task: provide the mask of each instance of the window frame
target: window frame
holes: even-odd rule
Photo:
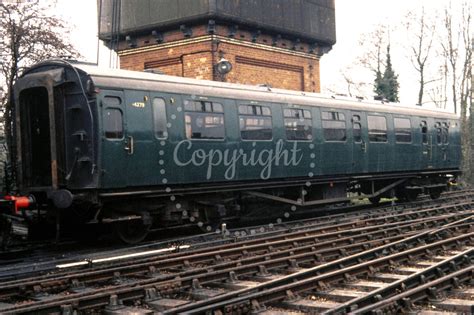
[[[191,100],[187,99],[183,101],[183,118],[184,132],[184,136],[186,140],[195,141],[215,141],[219,142],[226,141],[227,137],[226,126],[226,121],[224,107],[222,103],[217,101],[207,100]],[[196,138],[188,137],[187,126],[186,118],[188,113],[195,113],[217,115],[221,115],[223,124],[223,138]],[[195,104],[199,102],[204,104],[201,104],[201,110],[196,110]],[[188,103],[194,103],[194,109],[186,109]],[[219,105],[221,109],[220,111],[214,111],[214,104]],[[206,111],[207,106],[206,103],[210,103],[211,111]],[[191,134],[192,136],[192,129]]]
[[[168,126],[167,128],[168,121],[166,103],[165,98],[161,97],[158,96],[153,98],[152,103],[152,111],[153,125],[154,135],[155,139],[164,140],[168,139],[169,134],[168,131]],[[163,132],[163,137],[158,137],[157,134],[157,126],[155,112],[155,100],[161,100],[163,105],[164,113],[164,119],[165,117],[164,124],[165,129]]]
[[[449,143],[449,123],[447,122],[443,122],[441,126],[442,130],[442,136],[441,134],[442,140],[442,144],[444,145],[448,145]]]
[[[107,119],[107,114],[106,116],[107,111],[114,111],[120,113],[121,127],[121,137],[111,137],[107,136],[106,124],[103,120],[103,134],[105,138],[106,139],[110,141],[121,141],[125,139],[124,117],[124,114],[121,108],[115,107],[106,106],[104,109],[104,120],[106,119]]]
[[[372,114],[373,115],[368,114],[367,117],[367,122],[368,138],[369,142],[374,143],[387,143],[389,142],[388,135],[388,130],[387,117],[382,115]],[[378,117],[383,118],[383,119],[385,122],[385,134],[384,132],[385,137],[385,141],[375,141],[371,139],[371,135],[382,134],[380,133],[375,133],[370,131],[373,130],[378,130],[376,129],[371,129],[370,124],[371,117]]]
[[[443,144],[442,139],[443,132],[442,123],[440,121],[436,121],[434,125],[434,126],[436,133],[436,143],[437,145],[441,145]]]
[[[323,138],[324,142],[328,142],[333,143],[333,142],[340,143],[346,143],[347,141],[347,134],[348,128],[347,130],[346,113],[343,113],[345,112],[329,109],[325,110],[321,110],[321,115],[320,113],[321,120],[322,140]],[[331,139],[331,140],[326,139],[325,130],[327,129],[337,129],[344,130],[344,139],[342,140],[335,140]],[[325,122],[340,122],[344,123],[344,128],[325,128],[324,125]],[[334,117],[333,113],[337,113],[338,119],[330,119],[324,117],[326,113],[330,113],[332,117],[333,118]],[[341,113],[344,119],[340,119],[339,116]]]
[[[293,108],[288,107],[284,108],[281,109],[283,109],[282,113],[283,117],[283,123],[285,131],[286,141],[293,142],[311,142],[314,140],[313,129],[313,116],[310,109],[298,108]],[[298,121],[302,118],[298,118],[293,116],[287,116],[284,111],[300,111],[303,115],[303,122],[308,121],[310,122],[309,127],[309,134],[310,138],[294,139],[289,139],[288,136],[288,131],[286,123],[286,119],[289,119]],[[309,118],[305,118],[305,112],[309,113]],[[297,123],[296,127],[300,126]],[[305,124],[301,126],[308,126]]]
[[[238,117],[239,135],[241,141],[266,141],[268,142],[273,141],[274,137],[273,122],[272,108],[268,105],[252,104],[248,104],[244,103],[238,105],[237,111]],[[241,126],[240,121],[242,117],[254,117],[261,120],[261,117],[269,119],[271,124],[270,128],[271,132],[271,138],[267,139],[245,139],[242,135],[242,131],[246,131],[248,130],[243,130]],[[252,107],[253,113],[249,114],[250,113],[242,113],[240,109],[244,107],[248,108]],[[269,109],[269,114],[264,114],[265,109]],[[258,108],[260,110],[257,110],[257,106]],[[263,128],[259,130],[264,130]]]
[[[395,138],[395,143],[398,144],[409,144],[413,143],[413,135],[411,119],[408,117],[393,117],[394,132]],[[409,131],[410,141],[399,141],[397,138],[398,135],[407,135],[399,130],[405,130],[408,128],[397,128],[397,124],[396,121],[399,120],[407,120],[409,124],[409,128],[408,129]]]
[[[356,143],[362,143],[363,141],[362,134],[362,130],[361,115],[359,114],[352,114],[352,134],[353,142]],[[353,127],[358,124],[360,133],[359,136],[358,141],[356,141],[355,136],[354,130],[357,130]],[[357,117],[357,119],[354,118]]]
[[[121,141],[125,139],[125,129],[124,112],[120,106],[122,105],[122,97],[117,95],[107,94],[103,96],[101,103],[103,107],[102,122],[102,130],[104,138],[110,141]],[[112,138],[107,136],[106,131],[106,126],[105,121],[106,117],[106,113],[108,110],[112,110],[116,111],[120,113],[121,123],[121,138],[115,137]],[[117,100],[117,102],[108,102],[108,100],[113,100]]]
[[[429,140],[429,136],[428,125],[427,120],[421,120],[420,124],[421,130],[421,143],[424,145],[428,145]]]

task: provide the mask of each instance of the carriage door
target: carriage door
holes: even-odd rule
[[[126,155],[127,163],[127,169],[126,173],[127,179],[127,186],[141,186],[154,185],[156,174],[153,172],[156,168],[155,146],[153,128],[153,118],[149,93],[143,91],[127,90],[125,93],[126,104],[125,115],[125,142],[124,151]]]
[[[102,124],[103,128],[102,155],[102,187],[107,188],[132,187],[135,186],[148,185],[154,180],[151,174],[153,157],[152,138],[153,137],[151,108],[148,93],[141,91],[104,91],[101,102],[102,106]]]
[[[125,144],[125,131],[124,117],[125,113],[124,94],[120,91],[104,91],[101,97],[102,119],[102,129],[101,172],[102,176],[101,183],[101,187],[106,188],[125,187],[127,183],[126,169],[127,165],[126,154],[124,150]]]
[[[437,148],[438,150],[437,161],[439,161],[438,168],[445,168],[449,166],[448,159],[448,155],[449,149],[448,151],[449,137],[449,126],[448,122],[444,121],[438,121],[435,123],[436,141]]]
[[[443,149],[443,167],[447,168],[450,166],[450,162],[449,149],[449,122],[443,122],[442,129]]]
[[[421,159],[422,161],[421,165],[422,169],[425,169],[432,168],[433,150],[433,136],[429,131],[428,125],[428,121],[426,120],[421,120],[420,126],[421,132],[421,141],[422,155]]]
[[[352,112],[351,122],[352,124],[352,165],[353,173],[356,174],[363,173],[367,172],[367,144],[368,140],[367,129],[366,117],[359,112]]]
[[[21,119],[20,121],[21,139],[23,147],[22,154],[22,175],[23,185],[30,186],[49,186],[53,185],[53,175],[56,171],[52,169],[52,154],[56,152],[51,150],[51,123],[53,116],[51,114],[51,102],[50,97],[51,95],[49,87],[44,87],[41,86],[22,89],[19,95]]]

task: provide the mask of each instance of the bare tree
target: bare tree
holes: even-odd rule
[[[361,69],[356,65],[352,65],[354,66],[349,66],[344,69],[345,70],[340,72],[343,80],[346,86],[347,95],[350,97],[363,98],[369,98],[371,84],[367,84],[364,80],[359,77],[360,73],[365,69]]]
[[[371,33],[363,34],[358,44],[362,47],[369,47],[369,49],[366,49],[363,55],[360,56],[357,61],[363,66],[376,73],[380,73],[385,66],[385,56],[386,48],[389,43],[389,31],[386,25],[378,24]]]
[[[23,69],[36,62],[53,57],[68,56],[77,57],[78,55],[72,45],[67,41],[68,33],[65,22],[50,13],[52,5],[46,5],[38,0],[30,1],[17,1],[0,1],[0,84],[3,88],[3,92],[0,99],[0,109],[3,113],[7,143],[11,148],[11,126],[12,108],[10,98],[13,84],[21,73]]]
[[[449,72],[447,60],[440,55],[436,55],[438,56],[434,59],[442,59],[442,64],[438,66],[437,71],[437,77],[434,81],[432,86],[426,91],[429,97],[431,102],[435,104],[437,108],[446,109],[448,101],[448,88],[449,80],[448,78]]]
[[[464,2],[461,8],[460,18],[453,18],[452,7],[445,8],[444,13],[443,24],[445,33],[443,37],[445,40],[441,42],[442,54],[447,62],[451,76],[450,80],[451,90],[451,95],[455,113],[460,109],[462,119],[466,119],[467,103],[470,82],[472,55],[472,8],[468,3]]]
[[[443,24],[446,35],[445,40],[440,43],[442,48],[442,52],[444,57],[447,61],[450,68],[452,84],[451,83],[452,91],[452,100],[454,108],[454,112],[457,113],[458,109],[458,98],[457,91],[458,83],[457,76],[458,78],[457,68],[458,64],[459,44],[459,40],[455,36],[455,32],[453,24],[453,19],[450,8],[444,8],[444,17]]]
[[[471,101],[472,75],[473,34],[472,19],[472,7],[470,3],[463,2],[460,8],[460,12],[455,17],[451,7],[445,8],[443,21],[445,40],[441,42],[442,51],[443,55],[447,61],[450,74],[451,95],[455,113],[460,109],[461,123],[461,129],[463,153],[463,168],[464,174],[467,179],[473,179],[472,171],[471,150],[472,135],[469,127],[467,115]]]
[[[346,84],[348,96],[351,97],[353,97],[354,88],[358,89],[357,88],[357,86],[360,84],[354,80],[348,73],[341,73],[342,76]]]
[[[462,8],[462,12],[461,37],[463,53],[464,58],[461,60],[460,79],[460,86],[459,95],[461,111],[461,117],[465,122],[467,127],[467,115],[468,107],[470,99],[470,95],[472,80],[472,59],[473,51],[472,47],[473,39],[472,16],[472,7],[465,3]]]
[[[432,52],[434,37],[435,39],[436,25],[433,20],[429,19],[425,12],[425,8],[422,6],[420,13],[410,12],[406,15],[405,25],[408,35],[409,33],[408,47],[410,55],[410,60],[419,77],[418,99],[417,104],[422,106],[425,89],[428,84],[436,81],[436,79],[427,79],[426,72],[429,58]]]
[[[474,178],[473,173],[473,160],[471,148],[472,139],[473,135],[470,131],[467,114],[471,105],[472,108],[472,59],[473,49],[472,45],[473,41],[472,16],[472,7],[466,3],[462,8],[461,32],[463,55],[464,57],[461,62],[460,76],[459,99],[461,118],[462,135],[463,155],[463,168],[465,172],[465,176],[468,181],[472,182]]]
[[[340,78],[338,81],[338,83],[330,86],[324,86],[324,92],[339,96],[347,96],[353,98],[362,99],[366,99],[371,98],[372,92],[372,83],[367,83],[366,80],[367,75],[371,73],[366,68],[362,67],[358,64],[353,64],[344,66],[339,72]]]

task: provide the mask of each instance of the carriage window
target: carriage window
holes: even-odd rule
[[[438,145],[439,144],[443,143],[442,142],[442,126],[440,122],[436,122],[438,123],[435,123],[436,137]]]
[[[346,128],[345,115],[340,112],[322,112],[321,115],[322,120],[323,134],[326,141],[346,141]]]
[[[387,129],[386,118],[382,116],[368,116],[368,118],[369,141],[374,142],[387,142]]]
[[[427,144],[428,142],[428,133],[427,122],[425,121],[421,121],[421,125],[422,141],[423,144]]]
[[[184,102],[185,106],[185,111],[202,112],[210,112],[223,113],[223,108],[222,104],[206,101],[189,101],[187,100]]]
[[[159,139],[163,139],[167,137],[167,125],[166,127],[167,119],[166,114],[165,101],[161,98],[154,98],[153,101],[153,119],[154,125],[155,137]]]
[[[239,122],[241,134],[241,138],[244,140],[272,140],[272,122],[271,111],[269,107],[256,105],[239,105]]]
[[[225,135],[223,106],[221,104],[205,101],[185,101],[185,115],[186,137],[189,139],[224,139]]]
[[[442,130],[442,140],[443,144],[448,144],[449,140],[449,127],[448,123],[443,123]]]
[[[103,101],[105,105],[110,106],[119,106],[121,103],[121,99],[119,97],[113,96],[105,96]]]
[[[284,109],[284,122],[286,131],[286,135],[288,140],[312,140],[312,118],[310,110],[296,109]]]
[[[112,108],[106,108],[104,116],[104,133],[106,138],[111,139],[123,139],[123,121],[122,114],[121,110]]]
[[[362,141],[361,133],[361,129],[360,116],[358,115],[353,115],[352,122],[353,120],[353,138],[354,142],[359,143]]]
[[[397,143],[410,143],[412,140],[411,124],[410,119],[404,118],[394,118],[395,138]]]

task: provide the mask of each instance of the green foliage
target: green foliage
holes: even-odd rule
[[[376,72],[376,77],[374,83],[374,91],[379,98],[385,98],[384,90],[385,90],[382,73],[381,72],[379,68]]]
[[[377,69],[376,73],[376,77],[374,83],[374,91],[379,98],[393,102],[399,102],[398,94],[399,86],[398,79],[398,75],[396,75],[392,67],[390,52],[390,44],[387,47],[387,57],[385,69],[383,75],[380,69]]]

